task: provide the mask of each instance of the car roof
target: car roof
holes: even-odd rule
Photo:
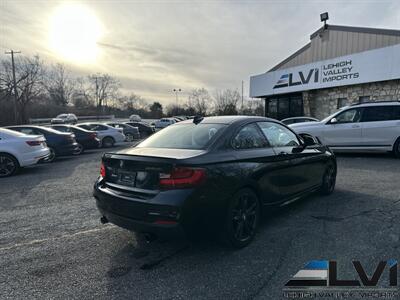
[[[34,128],[45,131],[52,133],[59,134],[63,133],[61,132],[60,132],[50,127],[43,126],[29,125],[14,125],[12,126],[7,126],[7,128]]]
[[[232,116],[222,116],[204,117],[204,118],[201,122],[201,123],[206,124],[230,124],[243,121],[275,121],[276,123],[276,120],[270,118],[255,116],[250,116],[234,115]],[[189,120],[182,121],[177,124],[182,124],[193,123],[193,119],[189,119]]]
[[[391,106],[396,105],[396,106],[400,105],[400,100],[396,101],[381,101],[371,102],[359,103],[351,105],[345,108],[353,107],[355,108],[358,107],[362,107],[379,106]]]

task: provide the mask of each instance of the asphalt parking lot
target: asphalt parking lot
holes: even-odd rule
[[[0,299],[63,299],[67,298],[126,299],[194,299],[198,298],[229,299],[281,299],[284,285],[307,261],[319,259],[337,260],[343,274],[352,274],[351,260],[360,260],[370,274],[379,261],[393,258],[398,260],[400,251],[400,162],[389,155],[342,155],[338,157],[338,177],[336,191],[328,197],[312,196],[267,217],[263,223],[256,239],[249,247],[238,251],[231,251],[212,241],[189,242],[157,240],[149,244],[135,234],[112,225],[101,225],[92,194],[92,185],[98,174],[102,150],[95,150],[76,157],[61,158],[51,165],[42,165],[24,170],[17,176],[0,180]]]

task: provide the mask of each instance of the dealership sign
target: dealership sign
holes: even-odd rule
[[[395,79],[400,79],[400,44],[397,45],[366,51],[359,53],[299,66],[258,75],[250,77],[250,97],[259,97],[308,90],[363,83],[374,82]]]

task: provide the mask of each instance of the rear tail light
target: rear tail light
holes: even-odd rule
[[[206,174],[205,169],[198,168],[178,167],[173,169],[169,174],[161,173],[160,178],[159,184],[161,189],[172,189],[187,188],[196,186],[204,182],[206,178]]]
[[[107,177],[106,176],[106,169],[102,161],[100,169],[100,176],[103,178]]]
[[[26,141],[26,143],[30,146],[40,146],[42,143],[42,141]]]

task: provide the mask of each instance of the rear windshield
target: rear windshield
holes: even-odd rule
[[[182,124],[172,125],[156,133],[138,145],[137,147],[163,148],[182,149],[204,149],[214,140],[217,133],[227,126],[223,124],[200,124],[196,125],[192,122],[187,124]]]

